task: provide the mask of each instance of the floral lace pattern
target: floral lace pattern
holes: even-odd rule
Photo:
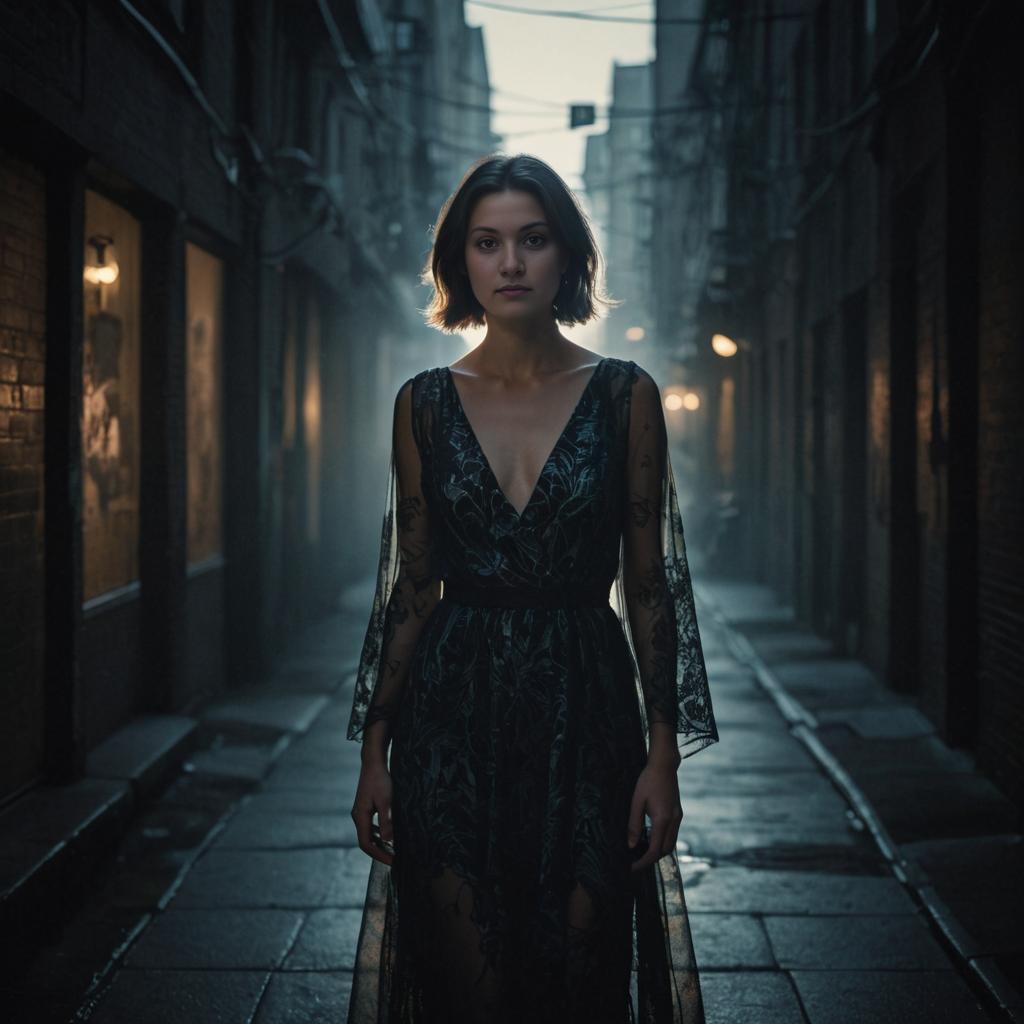
[[[347,737],[358,740],[369,723],[387,719],[391,733],[395,858],[391,868],[373,861],[349,1018],[353,1021],[644,1021],[703,1021],[700,990],[675,856],[666,856],[646,871],[631,873],[626,831],[631,795],[646,755],[645,731],[656,721],[672,725],[685,758],[717,740],[658,388],[634,362],[605,357],[597,365],[520,514],[503,494],[472,429],[447,367],[423,371],[400,388],[376,593],[358,670]],[[611,592],[618,606],[488,607],[436,598],[438,581],[454,587]]]

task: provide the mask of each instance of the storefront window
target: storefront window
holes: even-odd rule
[[[86,192],[85,210],[83,395],[82,399],[84,596],[87,600],[135,581],[138,577],[139,511],[139,443],[140,226],[137,220],[121,207],[92,191]]]
[[[186,339],[187,414],[187,559],[191,565],[222,554],[222,476],[223,468],[222,389],[222,315],[223,265],[221,261],[196,245],[188,243],[186,249],[187,295]]]

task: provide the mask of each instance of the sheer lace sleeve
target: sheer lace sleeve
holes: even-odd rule
[[[360,657],[347,738],[362,741],[366,729],[379,720],[393,721],[400,704],[416,643],[423,625],[441,596],[440,581],[434,570],[428,509],[421,488],[421,464],[414,423],[413,395],[414,381],[409,379],[396,395],[388,489],[382,532],[376,589],[370,618]]]
[[[629,403],[623,539],[617,586],[617,597],[637,665],[648,732],[653,722],[667,722],[680,737],[680,753],[684,758],[718,740],[697,620],[659,388],[650,375],[637,366]]]

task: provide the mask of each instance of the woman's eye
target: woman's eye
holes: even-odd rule
[[[534,234],[525,237],[524,241],[530,248],[541,248],[546,242],[546,236]],[[476,244],[478,248],[488,251],[492,251],[499,247],[495,239],[486,237],[478,240]]]

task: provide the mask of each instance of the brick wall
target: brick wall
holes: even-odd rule
[[[0,151],[0,667],[3,713],[0,723],[0,800],[32,781],[41,770],[43,753],[43,648],[44,634],[43,577],[44,553],[43,518],[43,460],[45,289],[45,182],[42,173],[30,164]]]

